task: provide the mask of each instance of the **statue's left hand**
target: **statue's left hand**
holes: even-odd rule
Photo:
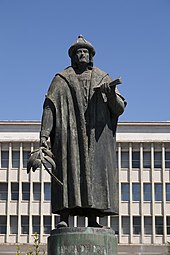
[[[40,146],[44,147],[48,149],[47,138],[44,136],[43,135],[40,139]]]

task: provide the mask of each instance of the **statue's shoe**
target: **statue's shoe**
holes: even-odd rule
[[[57,230],[59,228],[63,228],[68,227],[68,224],[64,221],[62,221],[58,223],[57,226]]]
[[[96,222],[90,222],[88,225],[88,227],[98,228],[109,229],[111,229],[109,227],[105,226],[104,226],[100,224],[95,221]]]

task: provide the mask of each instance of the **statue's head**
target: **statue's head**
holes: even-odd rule
[[[93,46],[89,42],[84,39],[82,35],[80,35],[74,44],[69,48],[68,53],[71,59],[71,64],[74,68],[75,67],[77,66],[77,62],[85,61],[86,62],[88,61],[89,68],[93,66],[93,57],[95,54],[95,50]],[[84,57],[84,61],[81,57],[80,59],[80,56],[83,51]]]

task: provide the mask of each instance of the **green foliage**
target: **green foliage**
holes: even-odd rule
[[[170,255],[170,242],[167,242],[167,247],[168,251],[167,255]]]
[[[16,255],[20,255],[21,254],[20,247],[21,246],[17,245],[17,250]]]
[[[41,255],[39,254],[45,255],[46,253],[44,249],[40,250],[39,241],[39,237],[37,233],[35,233],[34,236],[34,241],[33,246],[31,246],[25,255]],[[17,249],[16,255],[21,255],[21,250],[19,245],[18,244]]]

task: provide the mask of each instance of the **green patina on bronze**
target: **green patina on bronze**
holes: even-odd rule
[[[98,229],[90,228],[65,228],[67,229],[62,229],[54,231],[48,239],[48,254],[51,255],[76,255],[74,254],[81,255],[116,255],[117,253],[117,239],[114,234],[115,233],[111,230]]]

